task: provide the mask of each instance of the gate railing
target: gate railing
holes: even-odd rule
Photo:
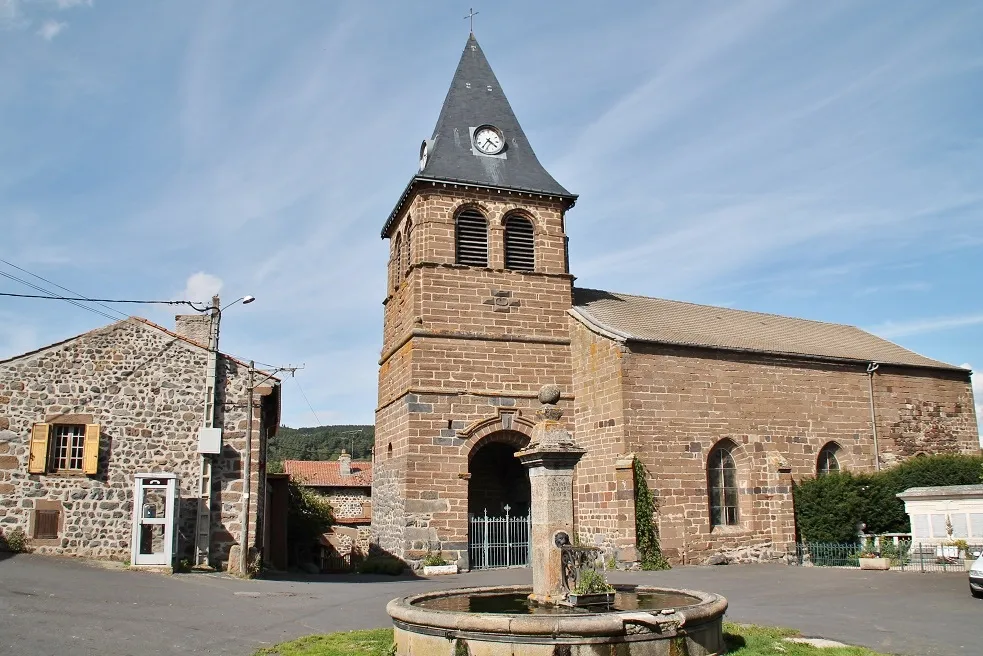
[[[876,552],[879,556],[889,559],[891,568],[903,571],[965,571],[966,567],[983,553],[983,545],[962,545],[912,542],[904,540],[879,544]],[[795,564],[831,567],[860,567],[861,544],[807,543],[796,544]]]
[[[531,520],[529,516],[509,516],[510,507],[506,504],[504,517],[489,516],[486,508],[483,515],[470,515],[469,520],[469,559],[471,569],[481,569],[519,567],[527,566],[530,561],[530,548]]]

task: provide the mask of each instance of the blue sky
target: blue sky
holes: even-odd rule
[[[499,2],[478,9],[475,32],[540,159],[560,183],[582,197],[567,219],[572,270],[579,285],[858,325],[933,358],[983,368],[983,6],[975,1],[752,2],[695,3]],[[446,2],[346,2],[0,0],[0,258],[87,296],[205,300],[218,288],[226,301],[251,293],[257,302],[229,309],[223,318],[222,349],[266,363],[307,365],[284,389],[284,421],[291,426],[373,421],[387,250],[378,231],[415,168],[420,141],[429,136],[467,36],[466,5]],[[0,298],[0,357],[7,357],[103,325],[109,319],[62,302]],[[123,309],[172,326],[173,308],[132,307]],[[0,276],[0,291],[30,292],[30,288]],[[0,272],[28,279],[23,272],[0,263]]]

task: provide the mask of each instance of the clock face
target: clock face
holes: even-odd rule
[[[492,155],[500,153],[503,149],[505,145],[505,140],[500,130],[492,126],[483,126],[475,130],[474,135],[474,144],[476,149],[480,152],[487,155]]]

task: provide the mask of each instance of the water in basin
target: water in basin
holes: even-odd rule
[[[640,610],[651,610],[676,609],[694,605],[701,601],[697,598],[683,593],[654,591],[616,590],[613,606],[609,608],[577,608],[562,606],[543,606],[530,602],[525,594],[510,593],[496,594],[452,594],[418,601],[414,605],[434,610],[478,613],[551,615],[560,614],[571,615]]]

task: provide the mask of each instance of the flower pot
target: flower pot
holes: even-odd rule
[[[592,593],[584,594],[569,593],[568,600],[571,605],[580,607],[593,606],[609,606],[613,604],[615,592]]]
[[[424,566],[423,570],[424,576],[430,576],[454,574],[458,574],[458,569],[456,564],[449,564],[451,565],[429,566]]]
[[[861,570],[889,570],[891,566],[891,560],[888,558],[879,557],[875,558],[860,558],[859,561]]]

